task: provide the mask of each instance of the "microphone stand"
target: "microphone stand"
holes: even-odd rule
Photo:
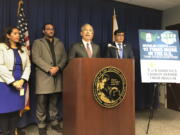
[[[115,49],[116,54],[116,58],[119,59],[119,51],[120,49],[116,47],[111,45],[112,44],[108,44],[108,47],[111,48]]]

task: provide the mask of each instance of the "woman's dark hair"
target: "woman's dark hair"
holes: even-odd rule
[[[2,35],[1,35],[0,39],[0,43],[4,43],[9,47],[7,48],[11,48],[10,42],[8,38],[7,39],[7,34],[10,35],[14,29],[18,29],[19,30],[18,28],[14,26],[10,26],[10,27],[5,28]],[[18,43],[16,43],[18,50],[21,50],[19,51],[23,52],[22,48],[21,48],[22,46],[19,41]]]

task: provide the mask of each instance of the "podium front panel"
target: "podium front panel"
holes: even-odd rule
[[[64,71],[63,76],[63,107],[64,135],[135,135],[135,105],[134,100],[135,102],[134,95],[134,60],[130,59],[121,59],[101,58],[77,58],[70,61],[70,62]],[[93,84],[95,77],[100,70],[108,66],[112,66],[118,68],[124,75],[126,79],[127,87],[126,94],[123,100],[119,105],[114,108],[105,108],[99,105],[94,98],[93,91]]]

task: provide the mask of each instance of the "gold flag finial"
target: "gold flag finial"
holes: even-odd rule
[[[23,4],[23,0],[19,0],[18,5],[18,9],[17,16],[19,14],[21,5]]]

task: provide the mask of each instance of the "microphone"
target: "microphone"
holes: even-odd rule
[[[108,44],[109,49],[110,48],[113,48],[117,50],[118,50],[120,49],[116,47],[111,44]]]

